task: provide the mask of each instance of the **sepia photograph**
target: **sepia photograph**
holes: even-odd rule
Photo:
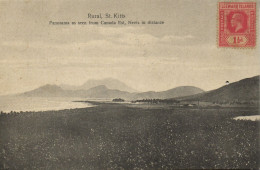
[[[108,0],[0,0],[0,153],[0,170],[153,170],[176,169],[259,169],[260,151],[259,146],[260,92],[259,0],[234,0],[230,1],[220,0]]]

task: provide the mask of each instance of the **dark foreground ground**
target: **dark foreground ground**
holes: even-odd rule
[[[258,139],[259,131],[257,122],[249,121],[238,121],[231,119],[236,116],[249,115],[254,115],[258,114],[257,108],[226,108],[212,109],[170,108],[165,109],[159,108],[148,109],[136,108],[132,108],[118,104],[102,104],[97,107],[71,110],[13,114],[3,115],[0,116],[0,169],[119,169],[150,169],[211,168],[258,168],[259,153],[258,144]]]

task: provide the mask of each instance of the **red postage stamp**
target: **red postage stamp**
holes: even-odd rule
[[[219,29],[218,39],[218,43],[219,47],[255,47],[256,45],[256,2],[219,2],[219,6],[218,15],[219,19],[218,22],[219,26],[218,31]]]

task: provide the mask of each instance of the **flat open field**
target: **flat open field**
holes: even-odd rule
[[[128,107],[122,104],[100,104],[96,107],[60,111],[34,112],[14,114],[1,114],[0,119],[0,169],[96,169],[159,169],[174,168],[178,169],[183,168],[258,168],[259,153],[258,140],[259,135],[258,122],[254,121],[234,120],[232,118],[237,116],[246,115],[258,115],[258,108],[220,108],[216,109],[202,108],[198,109],[192,108],[142,108]]]

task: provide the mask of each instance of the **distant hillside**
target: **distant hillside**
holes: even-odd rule
[[[131,93],[118,90],[108,89],[106,86],[102,85],[91,88],[88,90],[64,90],[60,87],[55,85],[45,85],[34,90],[20,94],[23,96],[32,97],[73,97],[92,98],[121,98],[119,97],[129,98],[131,94]]]
[[[184,96],[188,96],[204,92],[202,89],[196,87],[190,86],[180,86],[166,91],[158,92],[151,91],[147,92],[139,93],[133,96],[134,101],[135,100],[144,99],[163,99],[179,97]]]
[[[59,85],[65,90],[87,90],[94,87],[102,85],[106,86],[109,89],[114,89],[122,91],[130,92],[131,93],[136,92],[138,91],[128,86],[122,82],[116,79],[110,78],[105,78],[107,79],[95,80],[89,80],[82,85],[80,86],[73,86],[62,84],[64,85]]]
[[[123,91],[111,89],[109,89],[105,86],[103,85],[99,85],[101,86],[98,86],[91,88],[90,89],[85,91],[83,89],[82,92],[83,96],[87,98],[129,98],[131,94],[131,93]]]
[[[110,89],[103,85],[96,86],[87,90],[82,89],[80,90],[65,90],[58,86],[54,85],[46,85],[36,89],[22,94],[23,96],[40,97],[72,97],[93,98],[121,98],[129,100],[146,99],[162,99],[171,98],[190,95],[197,94],[202,92],[204,91],[200,89],[195,87],[189,86],[183,86],[172,89],[166,91],[158,92],[154,92],[134,93],[130,93],[128,92],[115,89]]]
[[[61,97],[65,97],[67,94],[68,96],[67,92],[60,87],[59,86],[47,84],[48,85],[42,86],[34,90],[23,93],[20,95],[31,97],[57,97],[57,96]]]
[[[117,89],[111,89],[104,85],[98,85],[94,87],[88,88],[97,84],[106,82],[110,82],[110,87],[116,88],[115,80],[107,81],[89,81],[83,85],[81,89],[71,90],[65,90],[58,86],[54,85],[48,85],[42,86],[34,90],[20,94],[23,96],[40,97],[71,97],[94,98],[120,98],[129,100],[152,99],[169,99],[173,98],[178,100],[193,101],[198,100],[203,101],[220,103],[227,102],[238,102],[259,101],[259,76],[244,79],[237,82],[231,83],[215,90],[205,92],[201,89],[196,87],[190,86],[183,86],[174,88],[166,91],[158,92],[151,91],[147,92],[137,93],[132,93],[125,91]],[[124,88],[128,88],[121,84],[119,87]],[[85,88],[89,90],[85,90]]]
[[[211,102],[217,102],[217,103],[221,102],[225,102],[254,101],[259,101],[259,76],[254,76],[256,77],[248,78],[244,79],[237,82],[231,83],[215,90],[196,95],[180,98],[182,100],[197,100]]]

